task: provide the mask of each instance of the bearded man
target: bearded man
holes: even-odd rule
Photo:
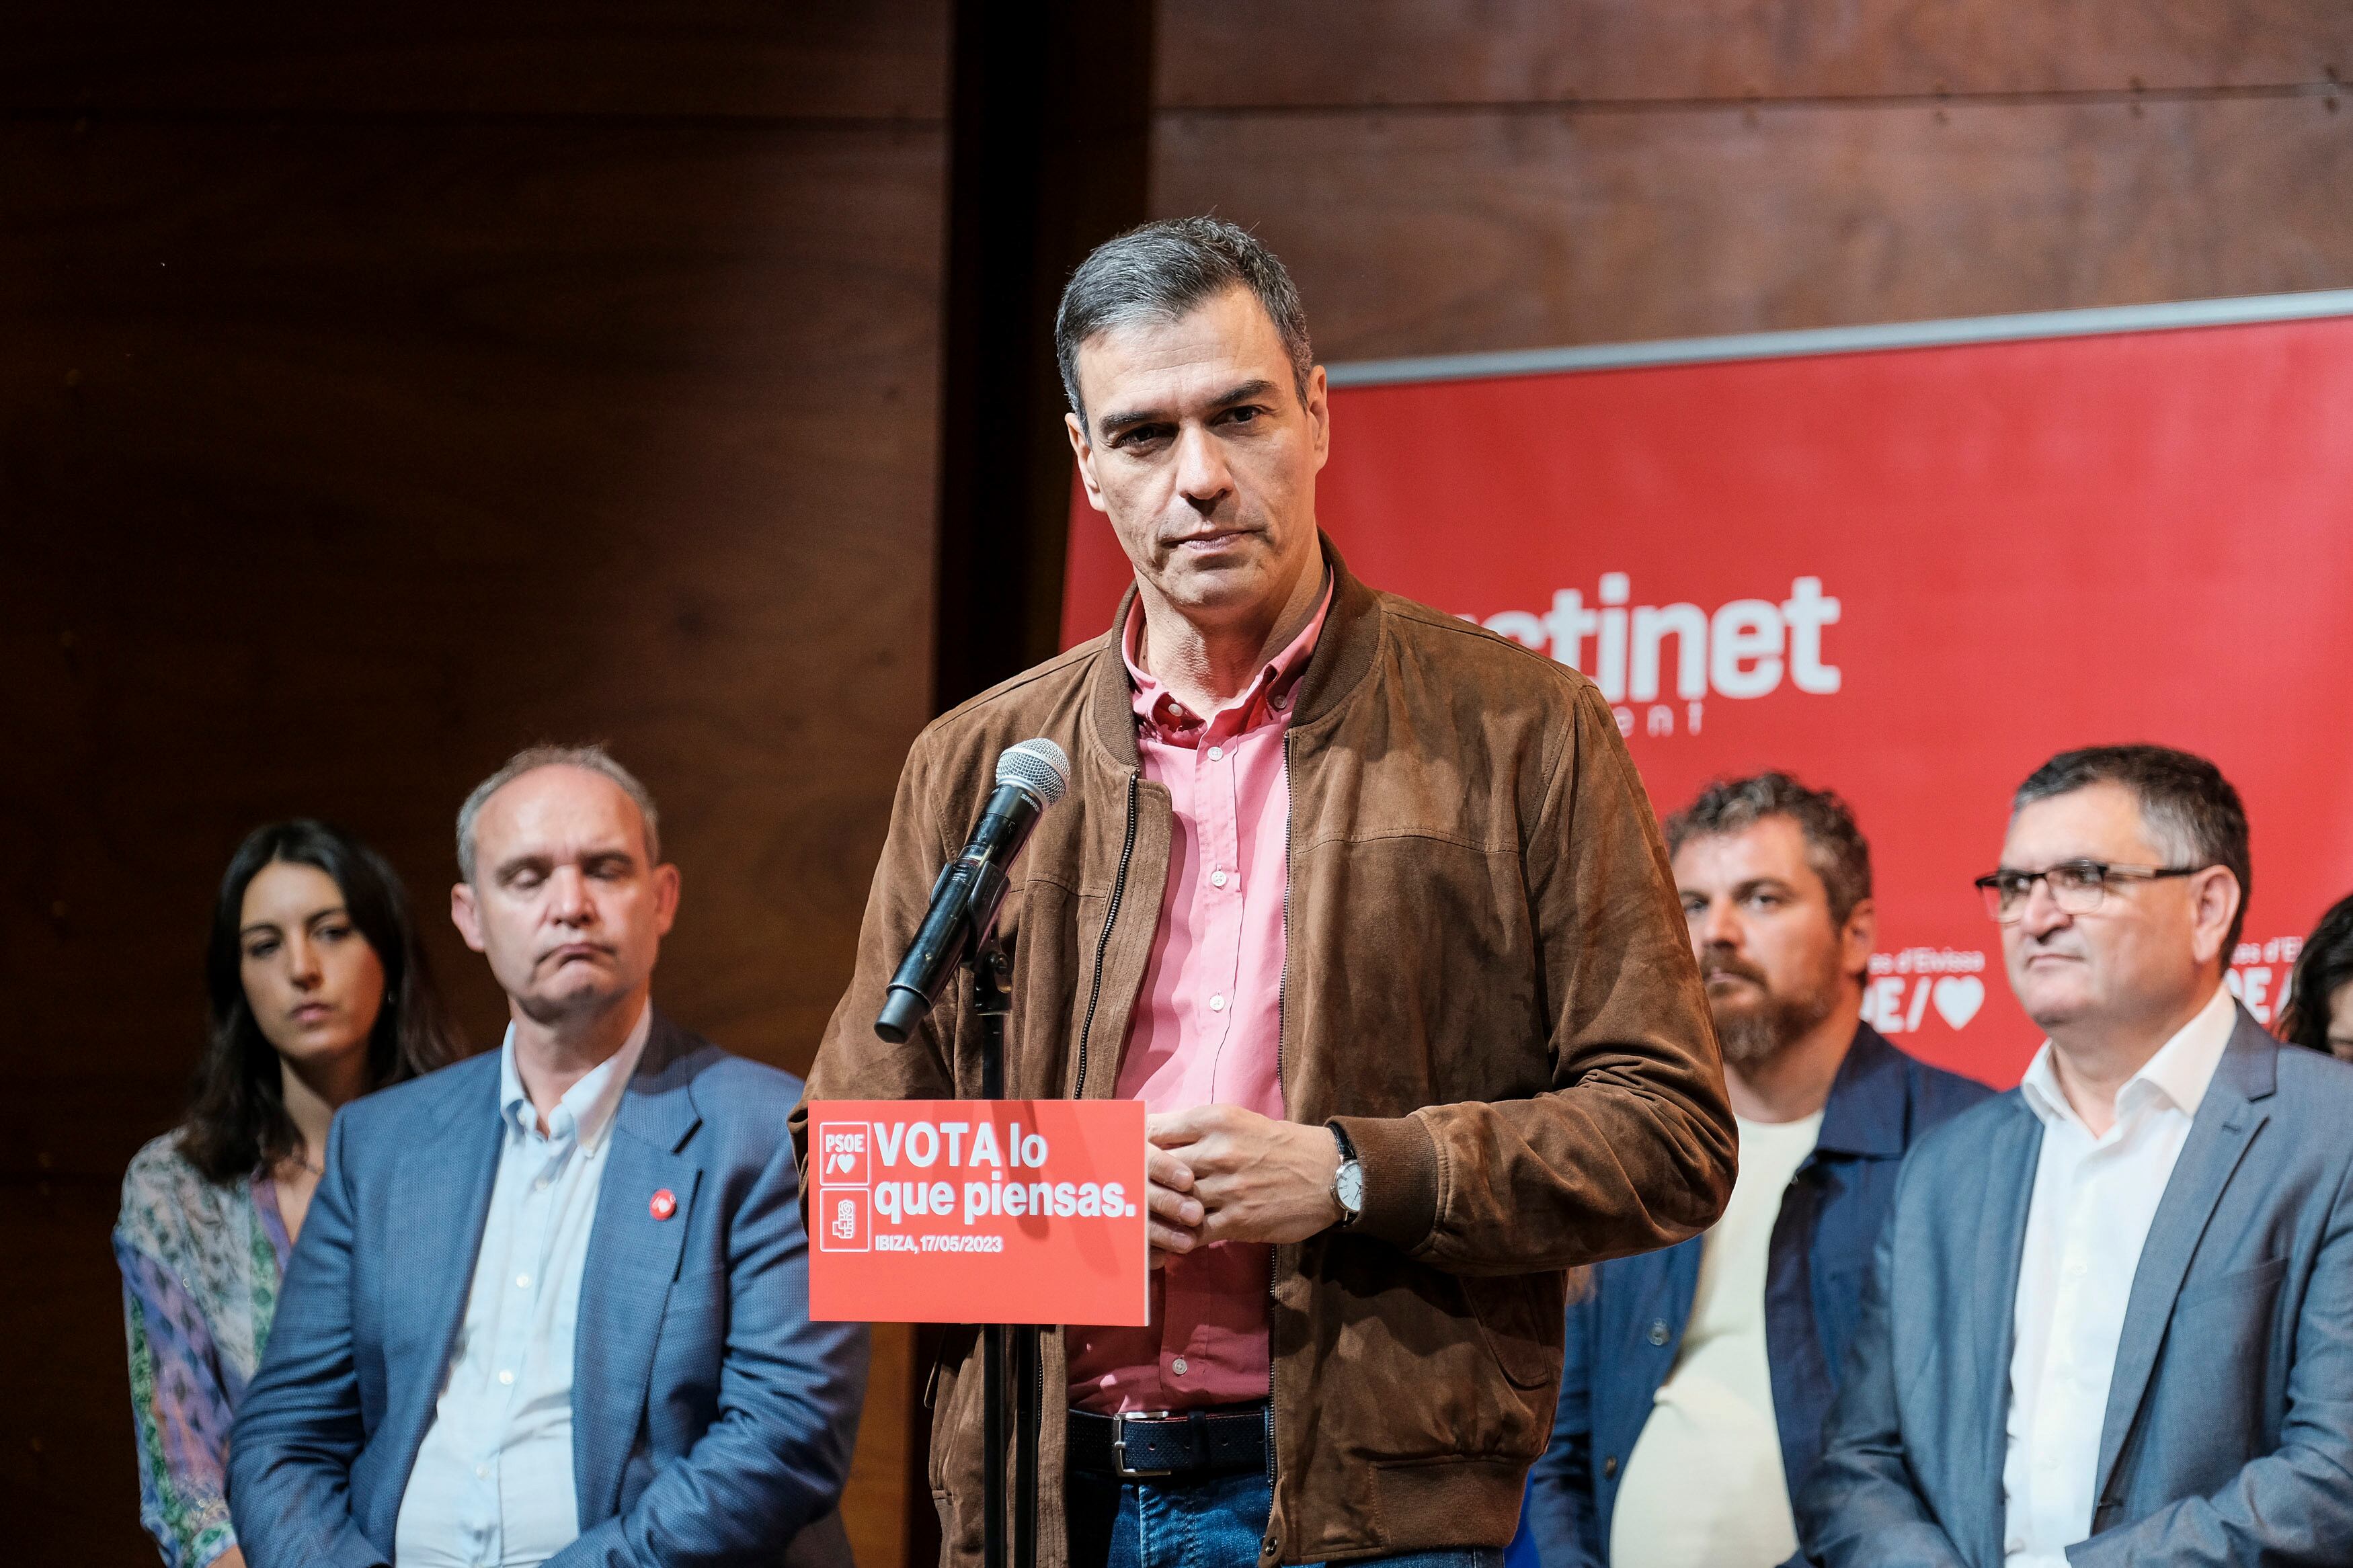
[[[1875,935],[1869,847],[1840,797],[1770,773],[1712,785],[1665,826],[1674,876],[1720,1040],[1739,1140],[1738,1180],[1724,1216],[1704,1234],[1669,1249],[1599,1265],[1589,1291],[1568,1308],[1565,1375],[1553,1440],[1531,1478],[1528,1523],[1546,1568],[1609,1563],[1622,1568],[1759,1568],[1792,1558],[1798,1547],[1790,1499],[1821,1453],[1823,1423],[1860,1314],[1862,1292],[1906,1148],[1933,1127],[1990,1094],[1983,1086],[1913,1060],[1861,1021],[1866,973]]]

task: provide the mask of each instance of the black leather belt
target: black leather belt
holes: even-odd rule
[[[1156,1412],[1109,1416],[1073,1409],[1069,1417],[1068,1463],[1072,1469],[1122,1478],[1184,1479],[1265,1468],[1267,1455],[1267,1407],[1261,1405],[1176,1413]]]

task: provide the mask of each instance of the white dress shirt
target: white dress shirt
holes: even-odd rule
[[[1674,1363],[1629,1456],[1612,1513],[1610,1552],[1611,1568],[1771,1568],[1794,1553],[1798,1545],[1771,1386],[1764,1308],[1770,1237],[1792,1178],[1817,1144],[1822,1112],[1795,1121],[1766,1124],[1737,1118],[1738,1163],[1735,1187],[1722,1217],[1705,1234],[1693,1307]]]
[[[2236,1022],[2234,999],[2221,989],[2120,1088],[2112,1127],[2095,1140],[2072,1107],[2060,1085],[2046,1040],[2021,1082],[2021,1097],[2044,1127],[2016,1290],[2003,1484],[2006,1505],[2004,1568],[2065,1568],[2065,1547],[2088,1538],[2094,1510],[2098,1459],[2112,1374],[2137,1268],[2154,1215]]]
[[[573,1449],[572,1396],[576,1310],[612,1122],[650,1032],[649,1004],[617,1053],[574,1084],[549,1116],[545,1134],[517,1073],[512,1025],[502,1046],[499,1106],[503,1140],[480,1247],[448,1375],[401,1501],[394,1552],[400,1568],[532,1568],[575,1540],[579,1533]],[[456,1215],[418,1215],[419,1224],[461,1224]]]

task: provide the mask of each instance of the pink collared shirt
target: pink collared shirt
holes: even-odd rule
[[[1143,776],[1170,790],[1174,819],[1168,873],[1157,929],[1122,1059],[1115,1092],[1161,1113],[1209,1103],[1235,1104],[1279,1119],[1284,1111],[1278,1060],[1290,796],[1283,745],[1294,689],[1316,645],[1332,601],[1330,583],[1311,621],[1244,691],[1204,721],[1185,709],[1136,660],[1142,606],[1132,608],[1121,642],[1134,692]],[[1076,1406],[1101,1413],[1177,1409],[1261,1401],[1271,1390],[1268,1317],[1272,1251],[1262,1244],[1222,1243],[1169,1261],[1153,1276],[1152,1322],[1146,1329],[1071,1326],[1067,1331],[1071,1397]]]

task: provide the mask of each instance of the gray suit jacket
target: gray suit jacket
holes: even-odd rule
[[[2353,1067],[2274,1041],[2242,1011],[2164,1194],[2134,1278],[2101,1436],[2092,1537],[2068,1552],[2082,1565],[2343,1565],[2353,1562]],[[1833,1568],[2000,1568],[2005,1517],[2003,1474],[2015,1291],[2042,1128],[2015,1089],[1949,1121],[1911,1153],[1883,1235],[1825,1455],[1796,1502],[1801,1536],[1810,1555]]]
[[[578,1297],[573,1408],[579,1537],[550,1567],[754,1564],[848,1552],[835,1508],[849,1466],[866,1373],[866,1330],[807,1319],[807,1252],[787,1116],[802,1087],[791,1075],[721,1052],[659,1015],[616,1115]],[[240,1408],[232,1436],[230,1500],[239,1542],[253,1568],[364,1568],[390,1563],[398,1510],[460,1327],[500,1154],[499,1057],[491,1052],[355,1102],[334,1118],[322,1176],[293,1257],[264,1359]],[[675,1194],[676,1210],[665,1220],[649,1211],[658,1188]]]

